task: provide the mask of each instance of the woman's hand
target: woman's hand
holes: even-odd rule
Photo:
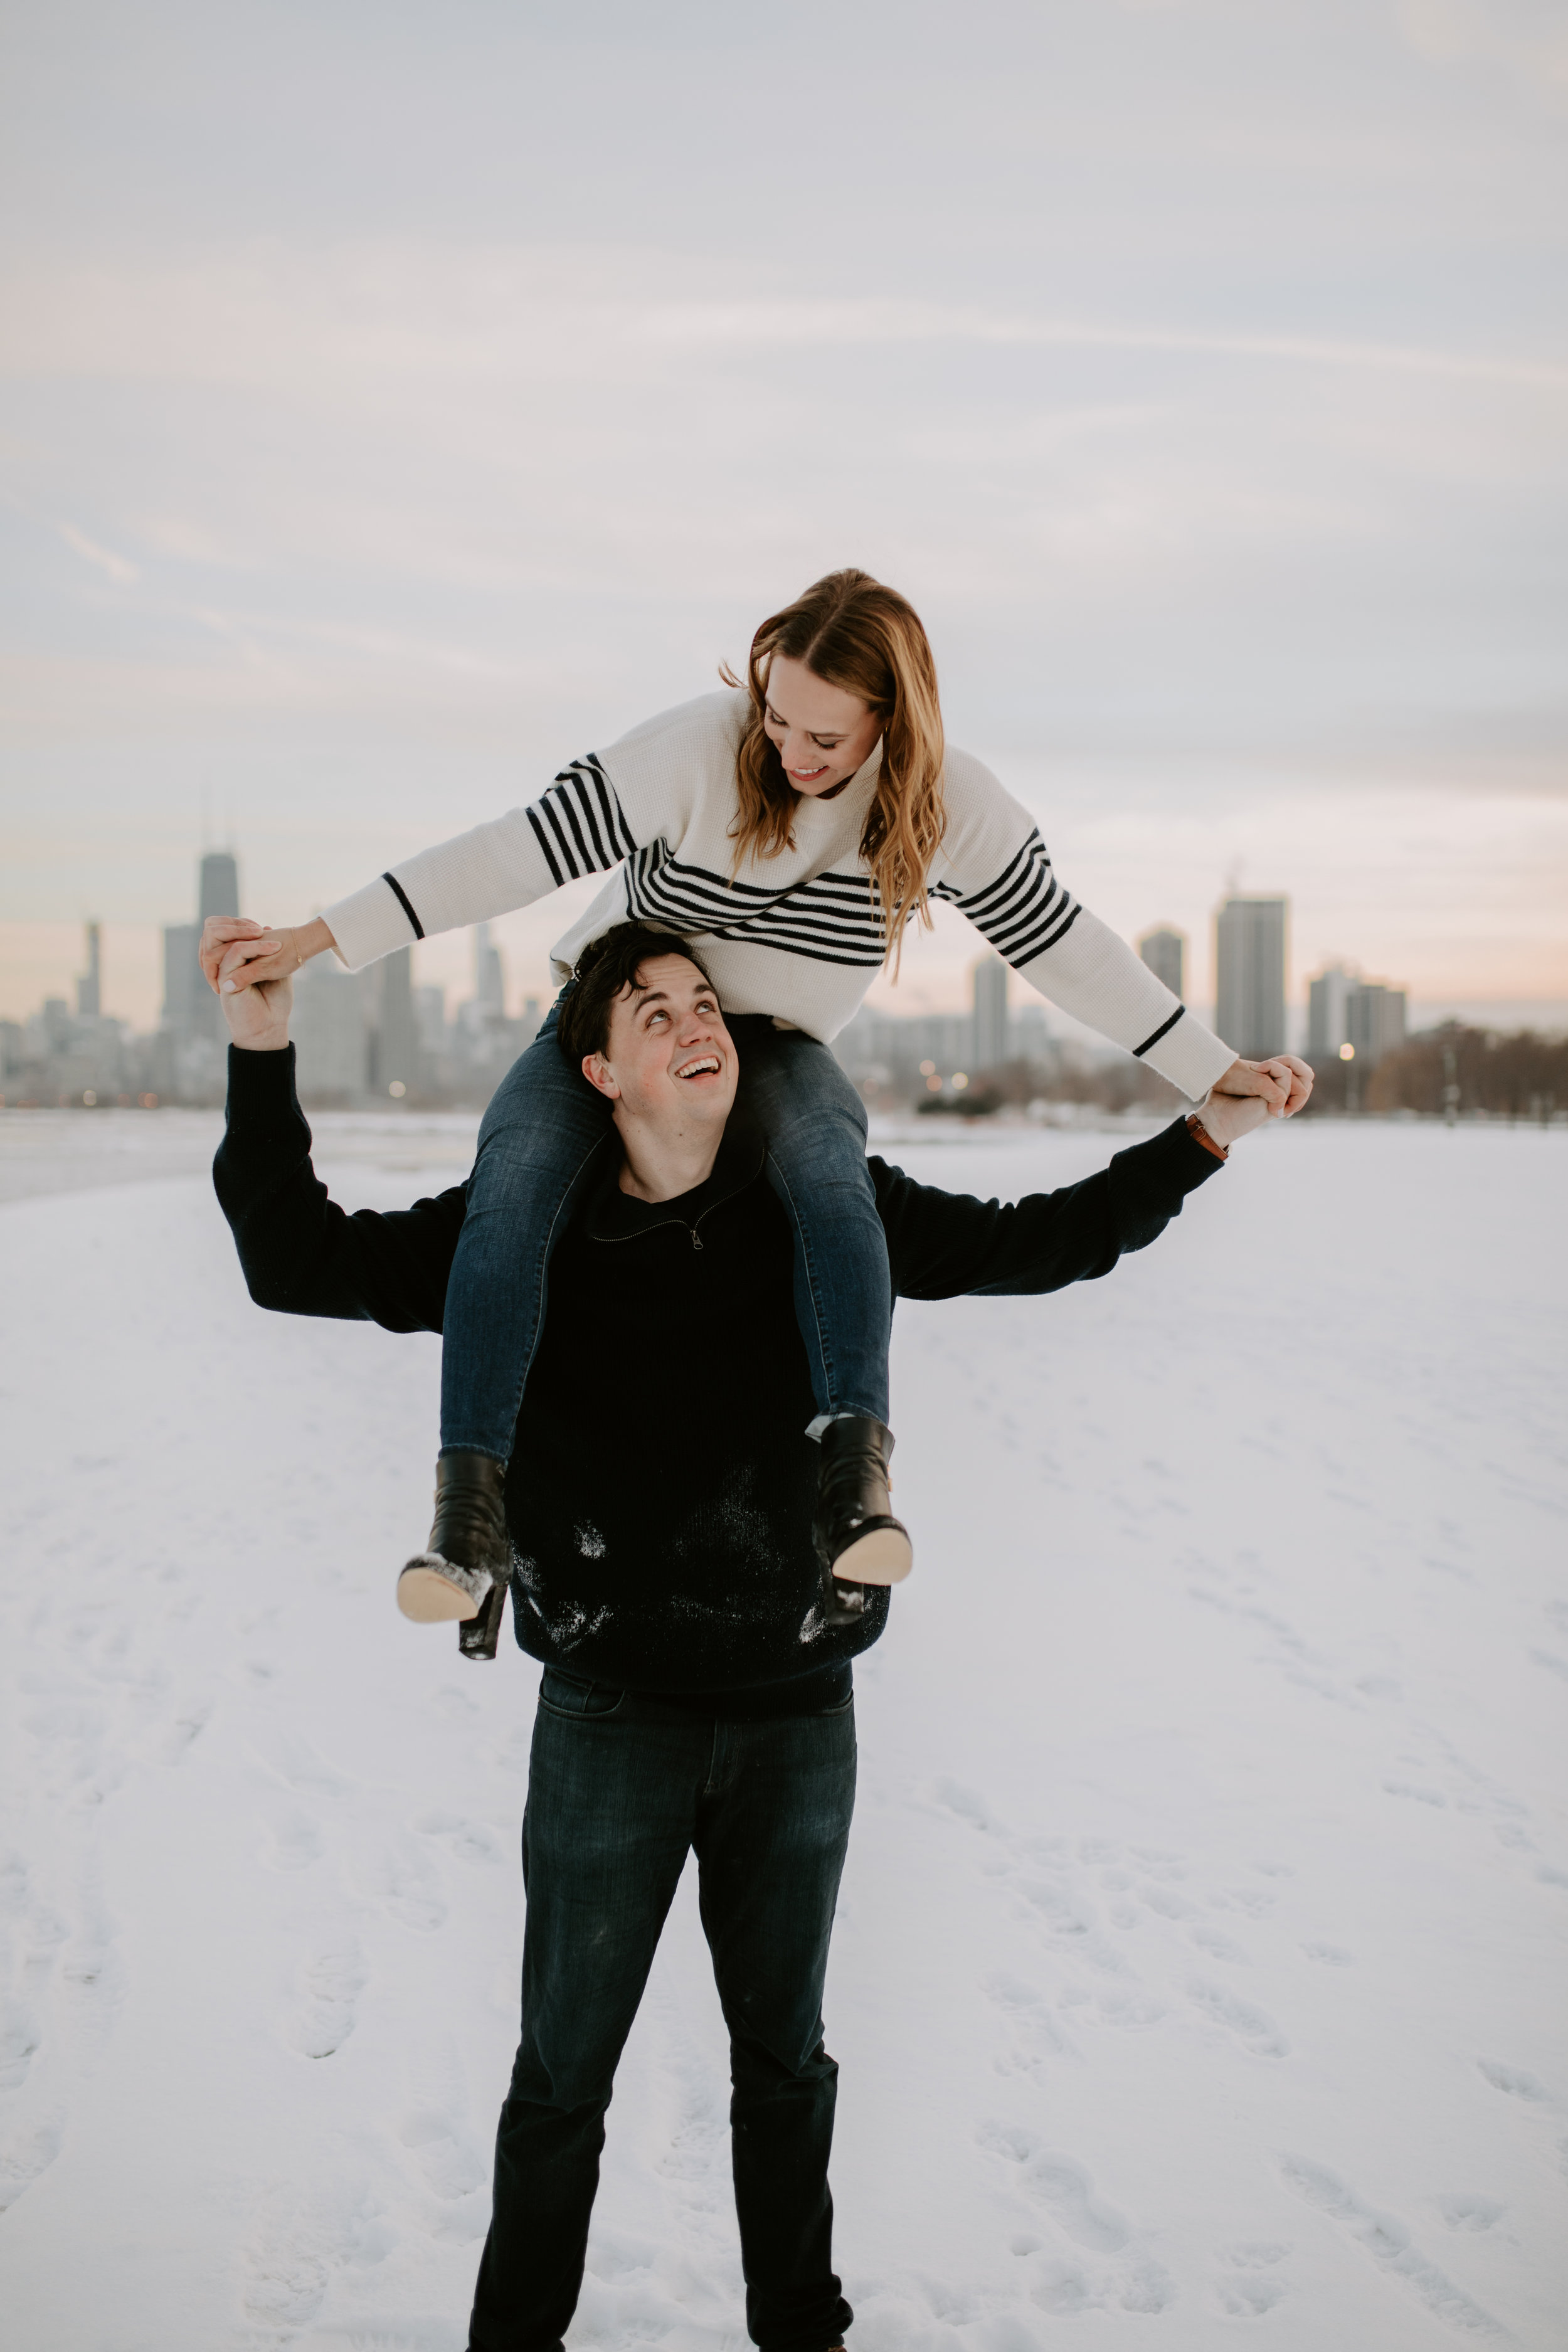
[[[1310,1096],[1315,1073],[1306,1062],[1294,1055],[1282,1055],[1265,1061],[1236,1060],[1216,1082],[1208,1099],[1211,1104],[1218,1097],[1261,1097],[1268,1110],[1276,1116],[1288,1117],[1300,1109]]]
[[[300,928],[278,931],[241,918],[208,917],[198,950],[203,972],[215,992],[226,996],[247,988],[288,978],[313,955],[335,945],[328,926],[319,919]]]

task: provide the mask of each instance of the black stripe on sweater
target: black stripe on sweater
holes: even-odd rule
[[[423,940],[426,934],[406,894],[391,872],[385,872],[382,877],[393,890],[412,927],[416,940]]]
[[[1186,1009],[1184,1005],[1179,1005],[1159,1028],[1132,1051],[1134,1057],[1141,1057],[1170,1032],[1183,1016]]]
[[[556,886],[611,868],[636,850],[637,844],[598,757],[592,755],[563,770],[547,793],[525,811]]]
[[[1047,852],[1037,829],[998,876],[979,890],[963,893],[950,885],[939,885],[933,893],[956,904],[1009,964],[1017,970],[1056,946],[1066,936],[1081,909],[1054,876]]]

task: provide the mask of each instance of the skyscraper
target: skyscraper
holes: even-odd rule
[[[1356,1064],[1373,1068],[1384,1055],[1399,1050],[1405,1039],[1406,993],[1376,982],[1352,982],[1346,994],[1346,1040],[1353,1048]]]
[[[1308,1060],[1325,1060],[1336,1057],[1349,1035],[1346,1021],[1346,1005],[1349,990],[1355,984],[1342,966],[1329,966],[1309,983]]]
[[[202,928],[209,916],[237,916],[239,909],[237,863],[232,852],[205,853],[199,866],[197,921],[163,927],[164,988],[162,1026],[181,1045],[199,1040],[220,1055],[226,1046],[227,1032],[220,1003],[200,971],[197,956]]]
[[[504,1015],[505,980],[502,960],[499,950],[491,944],[489,921],[481,921],[474,926],[476,988],[475,1001],[486,1015],[499,1018]]]
[[[415,1092],[420,1084],[420,1042],[412,982],[412,949],[406,945],[384,958],[380,964],[380,998],[375,1079],[376,1092],[388,1095],[396,1087],[405,1093]]]
[[[1185,1000],[1185,935],[1173,926],[1160,926],[1145,933],[1138,941],[1138,950],[1142,961],[1173,993]]]
[[[77,981],[78,1015],[83,1018],[97,1018],[101,1013],[100,927],[96,921],[86,925],[88,971]]]
[[[369,1076],[365,974],[347,974],[329,953],[313,959],[295,976],[293,1014],[290,1026],[296,1055],[296,1079],[301,1100],[350,1105],[364,1096]]]
[[[973,1067],[976,1072],[998,1068],[1009,1059],[1009,1032],[1007,997],[1007,966],[1000,957],[993,956],[979,961],[973,971]]]
[[[1286,1050],[1286,933],[1288,901],[1284,898],[1232,898],[1222,904],[1215,916],[1216,1030],[1238,1055],[1251,1059],[1263,1059]]]
[[[237,861],[231,852],[208,852],[201,858],[199,895],[198,922],[204,924],[209,917],[237,918],[239,911]]]
[[[202,1016],[201,997],[209,994],[196,958],[201,927],[194,922],[163,927],[163,997],[162,1026],[179,1040],[197,1034]]]

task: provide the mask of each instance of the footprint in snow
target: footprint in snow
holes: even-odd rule
[[[1072,2316],[1096,2310],[1121,2309],[1139,2315],[1160,2315],[1176,2300],[1174,2284],[1162,2266],[1148,2256],[1138,2256],[1126,2264],[1106,2271],[1071,2261],[1044,2263],[1031,2297],[1044,2310],[1057,2316]]]
[[[1279,2166],[1285,2183],[1309,2205],[1328,2217],[1384,2272],[1403,2283],[1436,2317],[1476,2338],[1502,2336],[1507,2331],[1413,2245],[1410,2230],[1403,2222],[1369,2206],[1339,2175],[1308,2158],[1286,2155]]]
[[[977,2133],[980,2145],[1018,2168],[1018,2186],[1046,2210],[1074,2242],[1099,2252],[1116,2252],[1127,2245],[1131,2233],[1123,2218],[1094,2198],[1089,2175],[1075,2161],[1042,2147],[1037,2136],[1021,2126],[985,2125]]]
[[[0,2095],[8,2098],[21,2088],[42,2041],[41,2030],[35,2015],[22,2004],[8,2002],[0,2011]]]
[[[1019,1979],[999,1972],[985,1979],[982,1990],[1010,2027],[1009,2047],[994,2061],[998,2073],[1038,2074],[1045,2058],[1079,2054],[1051,2016],[1044,1994]]]
[[[16,2128],[0,2146],[0,2215],[15,2205],[55,2160],[59,2152],[63,2135],[58,2124],[51,2119]]]
[[[1478,2060],[1479,2070],[1486,2080],[1496,2089],[1507,2095],[1532,2104],[1545,2103],[1550,2095],[1545,2085],[1536,2077],[1528,2072],[1487,2060]]]
[[[1472,2193],[1458,2193],[1436,2198],[1433,2201],[1441,2217],[1450,2229],[1482,2234],[1494,2227],[1507,2208],[1498,2200]]]
[[[496,1834],[488,1825],[441,1811],[430,1811],[415,1817],[411,1825],[419,1834],[437,1842],[457,1859],[473,1864],[494,1864],[504,1858]]]
[[[337,2270],[374,2268],[395,2248],[398,2234],[365,2182],[332,2177],[311,2185],[280,2184],[264,2194],[251,2235],[242,2255],[246,2273],[241,2295],[247,2317],[285,2341],[317,2316]]]
[[[289,2046],[313,2061],[331,2056],[346,2042],[355,2028],[358,2000],[368,1979],[357,1945],[347,1941],[320,1952],[301,1971],[299,2003],[284,2032]]]
[[[489,2179],[489,2166],[468,2133],[464,2119],[443,2107],[411,2109],[397,2125],[397,2136],[402,2145],[413,2153],[422,2175],[434,2195],[448,2201],[469,2195]]]
[[[1188,1987],[1188,1998],[1204,2015],[1233,2034],[1247,2051],[1261,2056],[1282,2057],[1289,2054],[1289,2043],[1268,2013],[1237,1996],[1228,1987],[1196,1980]]]
[[[1265,2242],[1244,2242],[1217,2250],[1219,2261],[1227,2267],[1214,2282],[1214,2295],[1218,2310],[1227,2317],[1254,2318],[1265,2316],[1283,2301],[1289,2289],[1285,2281],[1269,2274],[1291,2250],[1286,2245]]]
[[[1235,1940],[1219,1930],[1199,1921],[1188,1929],[1190,1940],[1211,1958],[1228,1964],[1247,1965],[1248,1955]]]
[[[266,1824],[263,1859],[268,1867],[282,1872],[293,1872],[310,1867],[319,1859],[322,1849],[320,1828],[309,1815],[292,1811]]]
[[[430,1933],[442,1927],[448,1913],[438,1873],[416,1838],[407,1832],[399,1833],[383,1851],[368,1873],[370,1890],[390,1916],[404,1927],[421,1933]]]

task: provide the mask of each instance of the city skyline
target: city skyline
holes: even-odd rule
[[[510,1006],[503,952],[488,920],[450,937],[468,950],[471,992],[448,1011],[446,987],[417,971],[418,946],[411,945],[352,975],[330,953],[317,958],[296,978],[294,1028],[302,1098],[349,1105],[380,1099],[482,1103],[537,1030],[550,986]],[[47,998],[22,1022],[0,1019],[0,1102],[219,1102],[224,1095],[226,1035],[219,1004],[202,982],[195,955],[204,920],[241,911],[240,874],[232,851],[207,850],[197,862],[195,920],[163,927],[163,990],[156,1027],[136,1031],[103,1009],[102,925],[82,927],[86,970],[74,979],[75,1016],[66,993]],[[1288,897],[1228,896],[1215,908],[1215,1026],[1245,1058],[1262,1059],[1289,1049],[1355,1063],[1363,1075],[1404,1044],[1412,1024],[1408,991],[1370,977],[1353,959],[1339,959],[1307,979],[1305,1024],[1286,1006],[1291,912]],[[959,1011],[867,1002],[835,1043],[845,1066],[874,1079],[940,1092],[1021,1060],[1062,1071],[1064,1055],[1115,1063],[1120,1052],[1038,995],[989,949],[967,964],[967,1003]],[[1141,935],[1138,952],[1169,988],[1201,1008],[1183,985],[1190,943],[1183,931],[1163,923]]]
[[[1568,1027],[1568,999],[1486,998],[1458,990],[1434,993],[1411,986],[1405,972],[1377,964],[1348,945],[1306,962],[1296,958],[1287,969],[1286,1003],[1298,1044],[1305,1037],[1311,981],[1321,971],[1341,967],[1359,978],[1403,987],[1410,997],[1412,1027],[1430,1026],[1450,1016],[1493,1027],[1535,1027],[1551,1033]],[[974,961],[987,952],[978,934],[946,908],[937,914],[948,935],[938,955],[918,932],[906,947],[903,982],[896,988],[879,977],[866,1001],[878,1013],[912,1019],[967,1011]],[[100,922],[103,1012],[143,1034],[158,1027],[166,993],[163,937],[174,924],[126,926]],[[86,921],[52,926],[47,954],[35,950],[25,963],[5,961],[6,925],[0,925],[0,1020],[26,1021],[50,998],[74,1002],[86,961]],[[472,933],[462,930],[416,946],[412,981],[416,989],[437,987],[456,1002],[470,985]],[[545,954],[518,944],[519,918],[503,918],[489,927],[506,960],[509,1013],[520,1015],[526,999],[553,994]],[[1210,935],[1222,894],[1195,934],[1184,934],[1189,960],[1185,999],[1207,1017],[1215,1012]],[[1026,979],[1012,973],[1008,988],[1014,1004],[1040,1002]],[[552,935],[566,920],[559,902],[552,902]],[[1142,924],[1132,940],[1170,926]],[[1068,1017],[1049,1006],[1053,1019],[1070,1032]],[[1202,985],[1192,984],[1196,969],[1203,971]]]

